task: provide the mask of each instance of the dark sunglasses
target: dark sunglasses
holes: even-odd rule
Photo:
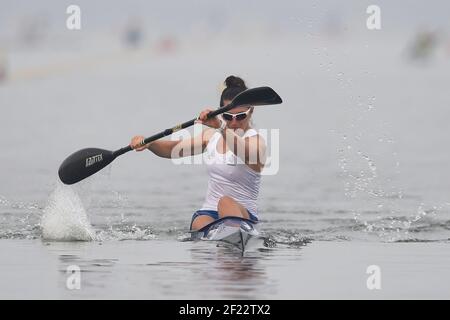
[[[234,114],[232,113],[228,113],[226,112],[222,114],[223,119],[227,121],[231,121],[234,119],[238,120],[236,121],[241,121],[247,118],[248,115],[251,110],[252,109],[248,109],[247,111]]]

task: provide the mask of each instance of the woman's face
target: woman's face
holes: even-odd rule
[[[236,117],[232,117],[234,118],[230,120],[227,120],[222,114],[222,118],[226,121],[227,125],[228,128],[233,129],[240,129],[244,130],[248,129],[253,111],[253,107],[247,107],[243,106],[241,107],[237,107],[232,109],[225,113],[230,114],[237,114],[245,112],[247,112],[245,119],[241,120],[236,119]],[[228,105],[231,101],[229,100],[225,100],[223,105]]]

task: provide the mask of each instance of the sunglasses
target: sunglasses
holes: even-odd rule
[[[238,120],[236,121],[241,121],[247,118],[248,115],[251,110],[252,109],[248,109],[247,111],[234,114],[232,113],[228,113],[226,112],[222,114],[223,119],[227,121],[231,121],[234,119]]]

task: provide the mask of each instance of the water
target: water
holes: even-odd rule
[[[0,298],[152,298],[159,299],[182,298],[274,298],[448,298],[450,221],[450,163],[449,94],[450,61],[444,53],[425,65],[411,63],[402,56],[408,41],[405,33],[382,38],[347,34],[333,40],[322,35],[316,29],[317,20],[306,17],[299,22],[288,20],[307,32],[263,39],[221,35],[219,39],[196,38],[194,43],[180,41],[179,50],[165,56],[149,44],[132,51],[122,48],[110,34],[88,34],[69,45],[64,40],[30,50],[12,44],[8,54],[12,73],[9,81],[0,84],[0,289]],[[175,165],[148,152],[124,155],[97,175],[71,187],[59,184],[56,172],[61,161],[72,152],[85,147],[117,149],[127,144],[134,134],[150,135],[194,117],[200,109],[218,104],[220,82],[229,74],[241,75],[251,86],[270,85],[284,98],[283,106],[257,108],[254,121],[258,128],[279,128],[279,173],[263,177],[259,206],[263,239],[243,256],[214,244],[185,241],[192,213],[201,205],[206,189],[206,171],[202,165]],[[368,290],[366,270],[371,264],[381,267],[382,290]],[[80,266],[82,278],[80,290],[67,290],[67,267]]]

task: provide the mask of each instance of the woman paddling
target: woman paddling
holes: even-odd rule
[[[158,140],[142,146],[143,136],[133,136],[130,146],[137,151],[149,150],[161,157],[168,158],[176,158],[196,155],[202,153],[206,154],[209,178],[207,194],[202,208],[194,213],[191,222],[190,230],[198,230],[217,219],[229,216],[235,216],[258,221],[257,199],[259,191],[261,172],[264,166],[265,154],[265,143],[261,136],[251,126],[251,119],[253,112],[253,106],[239,106],[219,116],[207,120],[207,115],[212,109],[205,109],[200,113],[197,122],[207,126],[197,137],[176,141]],[[220,100],[220,107],[226,106],[240,93],[247,89],[244,81],[240,77],[230,76],[225,80],[226,87],[222,92]]]

